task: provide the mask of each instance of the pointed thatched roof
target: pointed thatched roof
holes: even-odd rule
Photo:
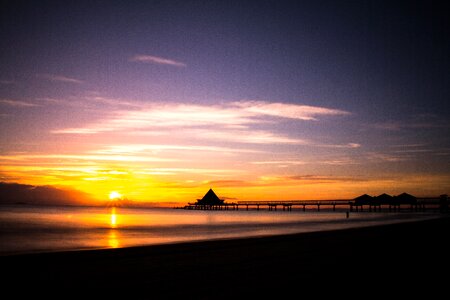
[[[402,193],[402,194],[395,196],[399,198],[410,199],[417,199],[416,197],[410,194],[406,193]]]
[[[395,202],[399,204],[414,204],[417,202],[417,198],[414,196],[407,193],[403,193],[394,197]]]
[[[198,200],[197,204],[204,205],[216,205],[223,204],[224,200],[219,199],[218,197],[212,189],[208,189],[210,190],[205,194],[203,198]]]
[[[367,194],[364,194],[358,197],[354,198],[356,204],[369,204],[372,200],[373,202],[373,197]]]
[[[393,198],[392,196],[385,193],[382,194],[375,197],[377,202],[381,204],[388,204],[392,203]]]

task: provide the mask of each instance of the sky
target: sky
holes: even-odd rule
[[[349,199],[364,193],[373,194],[406,192],[419,196],[435,196],[450,192],[450,59],[449,10],[438,1],[92,1],[2,1],[0,22],[0,176],[2,182],[70,188],[90,195],[100,202],[114,190],[132,201],[163,202],[192,202],[212,187],[221,197],[231,200]]]

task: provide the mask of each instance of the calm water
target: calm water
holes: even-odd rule
[[[0,255],[20,253],[84,249],[113,248],[178,242],[280,234],[319,231],[410,221],[436,217],[430,214],[415,214],[351,213],[348,220],[343,212],[312,212],[294,211],[290,212],[258,211],[193,211],[157,208],[149,209],[115,208],[67,207],[5,206],[1,206],[0,211]]]

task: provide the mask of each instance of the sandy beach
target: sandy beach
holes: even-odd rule
[[[279,236],[200,242],[116,249],[33,254],[0,257],[2,272],[5,276],[3,290],[13,292],[18,296],[22,293],[29,293],[31,288],[35,295],[62,297],[94,292],[106,296],[129,296],[133,298],[152,299],[178,298],[195,299],[242,298],[260,296],[286,296],[313,291],[318,295],[329,293],[331,288],[337,292],[351,294],[355,289],[366,288],[378,293],[394,288],[390,293],[397,291],[434,293],[438,294],[448,281],[449,259],[448,231],[450,227],[450,217],[432,220],[354,229]]]

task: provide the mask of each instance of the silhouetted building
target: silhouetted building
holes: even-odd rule
[[[416,204],[417,202],[417,198],[414,196],[407,193],[403,193],[399,195],[398,195],[393,198],[393,203],[396,204]]]
[[[204,196],[202,199],[198,199],[196,204],[199,205],[220,205],[224,203],[224,200],[219,199],[212,189],[209,189],[209,190]]]
[[[385,204],[393,204],[393,198],[392,196],[385,193],[384,193],[380,195],[375,197],[374,200],[374,204],[382,205]]]
[[[367,205],[372,203],[373,199],[373,197],[367,194],[364,194],[360,196],[355,198],[355,204],[358,205]]]

